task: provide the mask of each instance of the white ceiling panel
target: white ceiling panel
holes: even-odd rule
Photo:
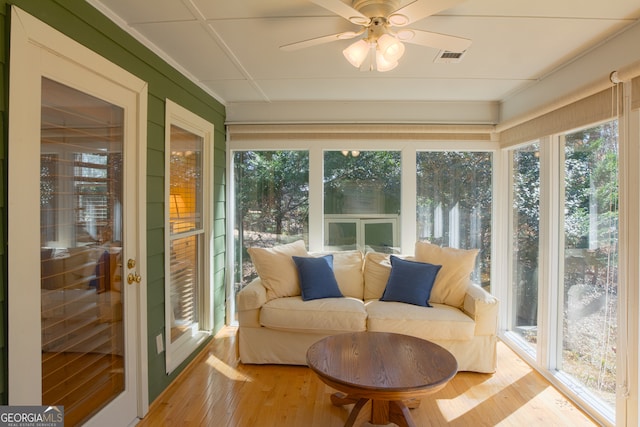
[[[447,23],[442,17],[432,17],[415,26],[418,29],[460,35],[474,40],[460,64],[448,67],[446,72],[455,77],[525,79],[536,79],[577,55],[597,42],[623,27],[624,23],[579,19],[557,18],[543,26],[538,18],[509,18],[493,17],[489,18],[467,17],[455,18],[453,23]],[[446,64],[436,68],[423,61],[422,66],[439,73],[444,70]],[[416,51],[414,50],[405,54],[401,61]]]
[[[260,101],[269,101],[269,99],[260,87],[259,87],[251,80],[244,79],[242,80],[207,80],[200,82],[204,87],[208,88],[211,92],[216,94],[224,99],[233,99],[237,102]]]
[[[94,3],[102,4],[130,25],[137,23],[148,22],[166,22],[188,20],[193,20],[194,16],[184,4],[182,1],[170,0],[107,0],[109,1],[93,2]]]
[[[236,21],[219,21],[211,24],[227,43],[241,63],[249,70],[254,78],[338,77],[351,67],[342,55],[342,50],[354,41],[343,40],[294,51],[283,51],[279,47],[286,44],[345,31],[353,30],[357,27],[340,18],[326,17],[320,19],[315,17],[291,20],[276,19]],[[252,33],[255,37],[246,37]],[[349,68],[340,66],[346,64]]]
[[[634,20],[640,18],[640,9],[637,2],[625,0],[598,0],[594,1],[584,0],[537,0],[533,1],[495,0],[467,0],[455,7],[443,12],[445,14],[462,15],[485,16],[522,17],[556,18],[562,17],[598,19],[609,20],[629,19]]]
[[[502,0],[467,0],[454,7],[413,23],[411,28],[468,38],[473,41],[460,63],[433,63],[437,49],[406,43],[406,51],[397,68],[387,73],[361,72],[350,65],[342,55],[342,50],[358,39],[341,40],[293,51],[282,51],[279,46],[346,31],[355,31],[359,27],[308,0],[236,0],[232,1],[190,0],[88,0],[134,35],[143,35],[142,43],[152,43],[154,50],[183,70],[200,85],[226,104],[234,103],[234,109],[240,102],[319,101],[474,101],[501,102],[579,58],[619,32],[634,25],[640,17],[640,2],[636,0],[548,0],[526,1]],[[400,5],[410,4],[412,0],[401,0]]]
[[[362,77],[351,79],[318,79],[292,80],[260,80],[259,84],[271,101],[300,101],[311,100],[328,101],[332,100],[345,101],[382,101],[390,99],[397,99],[409,101],[419,101],[427,99],[465,101],[485,101],[496,93],[505,94],[515,89],[521,85],[522,81],[499,80],[441,79],[399,78],[387,78],[382,80],[373,74],[365,73]]]
[[[206,19],[236,19],[259,18],[293,17],[300,16],[331,16],[332,13],[314,4],[307,0],[245,0],[241,1],[235,0],[220,1],[202,0],[193,0],[193,3]]]
[[[235,63],[231,61],[228,54],[224,51],[216,41],[214,36],[207,31],[203,24],[196,22],[167,22],[160,23],[139,24],[135,26],[136,30],[159,47],[167,54],[199,80],[205,80],[214,76],[218,79],[236,79],[244,77]]]

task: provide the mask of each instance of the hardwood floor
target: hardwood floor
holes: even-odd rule
[[[343,426],[353,405],[342,408],[331,405],[330,395],[335,391],[323,384],[308,367],[296,366],[260,365],[243,365],[237,360],[235,328],[228,327],[223,329],[207,347],[163,394],[154,401],[147,416],[139,423],[140,427],[150,426],[283,427],[336,427]],[[417,426],[458,426],[462,427],[501,426],[592,426],[596,424],[565,398],[543,378],[503,344],[498,343],[498,372],[492,375],[464,372],[458,373],[445,388],[423,400],[418,408],[410,410]],[[368,408],[364,407],[355,426],[367,426]]]

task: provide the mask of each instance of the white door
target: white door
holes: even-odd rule
[[[144,227],[145,169],[146,85],[138,79],[84,48],[27,14],[14,7],[12,20],[9,142],[9,404],[14,405],[43,405],[64,406],[65,425],[129,425],[147,410],[144,364],[146,357],[146,311]]]

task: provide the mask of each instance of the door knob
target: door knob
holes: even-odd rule
[[[127,277],[127,280],[128,284],[133,284],[134,282],[139,284],[140,283],[142,279],[140,275],[136,272],[132,273],[129,273]]]

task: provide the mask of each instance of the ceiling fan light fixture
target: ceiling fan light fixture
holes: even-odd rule
[[[345,57],[354,67],[359,68],[360,66],[367,56],[369,52],[369,45],[364,39],[360,39],[343,50],[343,54]]]
[[[386,72],[392,70],[397,67],[398,63],[397,61],[390,61],[386,60],[383,54],[378,50],[376,52],[376,70],[379,72]]]
[[[396,38],[388,34],[384,34],[377,40],[377,46],[378,50],[383,56],[386,61],[391,63],[396,62],[403,56],[405,50],[405,46]]]

